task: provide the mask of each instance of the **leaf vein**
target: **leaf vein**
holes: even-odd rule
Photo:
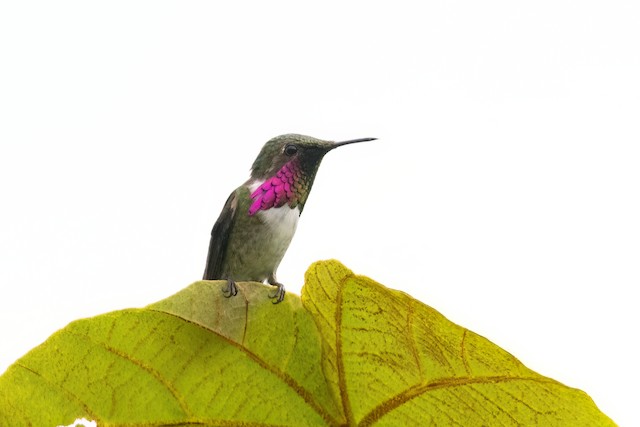
[[[24,369],[29,372],[38,377],[47,384],[50,388],[56,388],[61,390],[68,396],[74,400],[80,405],[81,405],[86,412],[86,415],[94,419],[98,418],[94,415],[85,402],[84,402],[76,395],[66,388],[60,385],[50,381],[40,373],[24,365],[19,362],[15,362],[15,366]]]
[[[465,370],[468,375],[472,374],[469,364],[467,356],[466,347],[466,342],[468,330],[466,328],[464,329],[463,330],[463,335],[461,341],[461,357]]]
[[[423,369],[418,352],[417,345],[414,334],[414,310],[413,301],[409,300],[409,302],[407,306],[408,310],[407,321],[407,329],[409,332],[409,336],[408,341],[409,341],[412,353],[414,359],[419,372],[419,377],[421,381],[424,380],[423,373]]]
[[[313,395],[307,390],[299,384],[290,376],[276,368],[271,366],[264,360],[255,353],[251,351],[247,348],[214,330],[208,328],[202,324],[196,323],[175,314],[153,309],[148,309],[168,316],[171,316],[192,324],[217,336],[232,346],[243,352],[252,360],[257,363],[260,367],[273,374],[289,387],[297,394],[319,415],[330,424],[335,425],[339,423],[320,405],[315,400]]]
[[[520,425],[520,423],[507,411],[497,403],[489,397],[476,388],[472,386],[471,390],[481,396],[484,400],[484,402],[488,403],[495,407],[500,413],[504,414],[513,421],[516,425]],[[493,412],[490,412],[493,414],[494,420],[499,420],[502,425],[508,426],[513,424],[507,424]]]
[[[434,395],[435,396],[430,396],[433,400],[438,401],[440,405],[438,406],[440,413],[448,418],[451,422],[451,423],[455,423],[457,425],[465,427],[464,426],[464,425],[460,423],[454,418],[449,414],[449,411],[445,411],[439,408],[445,407],[445,406],[455,411],[455,408],[452,407],[450,403],[446,400],[441,399]]]
[[[129,354],[125,353],[118,349],[110,346],[103,342],[95,341],[90,337],[70,330],[69,333],[89,341],[102,347],[111,353],[137,366],[150,374],[166,387],[180,407],[187,416],[191,416],[193,415],[187,404],[182,397],[179,392],[175,389],[170,381],[162,376],[158,371],[147,365],[141,360],[134,358]]]
[[[445,378],[425,383],[417,384],[401,392],[381,403],[371,410],[359,423],[360,426],[367,426],[371,425],[389,412],[395,409],[405,403],[421,395],[434,390],[453,387],[462,387],[470,385],[483,384],[494,384],[515,381],[531,381],[541,383],[546,383],[555,384],[555,381],[547,378],[525,377],[497,376],[487,376],[485,377],[471,377]]]

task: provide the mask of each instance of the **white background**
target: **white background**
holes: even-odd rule
[[[143,306],[174,293],[202,276],[211,227],[230,191],[243,182],[263,142],[277,134],[295,132],[335,140],[375,136],[379,141],[339,148],[324,159],[293,243],[278,272],[290,292],[299,293],[307,266],[317,259],[336,258],[358,273],[407,292],[516,355],[527,367],[587,392],[604,412],[622,426],[640,425],[637,409],[638,286],[640,282],[640,127],[640,15],[638,2],[553,1],[529,2],[353,2],[235,2],[233,6],[202,2],[2,2],[0,11],[0,371],[70,321],[117,309]]]

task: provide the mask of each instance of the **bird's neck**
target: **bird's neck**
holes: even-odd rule
[[[315,175],[315,170],[311,177],[305,170],[298,160],[294,159],[284,165],[272,176],[262,179],[256,178],[249,182],[248,186],[251,192],[251,198],[252,202],[249,209],[249,215],[253,215],[260,210],[266,210],[287,205],[292,209],[298,207],[301,212],[307,198]]]

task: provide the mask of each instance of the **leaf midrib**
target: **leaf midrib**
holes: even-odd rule
[[[516,381],[529,381],[548,384],[560,384],[556,381],[545,377],[527,377],[505,376],[487,376],[483,377],[468,377],[442,378],[414,385],[391,397],[378,405],[366,414],[358,424],[359,427],[369,426],[393,410],[401,406],[411,400],[423,394],[440,389],[460,387],[479,384],[493,384]]]

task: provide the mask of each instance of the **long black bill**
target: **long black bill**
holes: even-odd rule
[[[349,144],[363,142],[376,140],[378,138],[359,138],[361,139],[356,139],[334,143],[332,147],[331,146],[332,149],[341,146]]]

